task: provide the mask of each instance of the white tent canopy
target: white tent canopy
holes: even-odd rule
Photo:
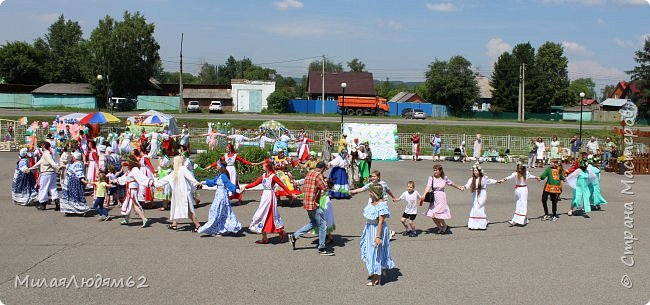
[[[159,117],[163,120],[163,125],[165,125],[169,126],[170,131],[175,134],[178,133],[178,129],[175,118],[171,115],[162,113],[158,111],[154,110],[149,110],[147,111],[139,114],[136,116],[141,116],[148,117],[153,115],[157,115]],[[135,122],[135,116],[131,116],[126,119],[131,122]]]

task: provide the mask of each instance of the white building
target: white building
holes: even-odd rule
[[[269,95],[275,91],[275,82],[269,81],[251,81],[243,79],[232,79],[231,84],[232,89],[231,91],[233,103],[233,111],[242,112],[261,112],[263,108],[268,108],[267,99]]]

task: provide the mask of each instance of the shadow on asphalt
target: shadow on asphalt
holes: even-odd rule
[[[394,268],[390,269],[386,269],[381,283],[382,286],[388,283],[398,281],[398,278],[403,275],[400,270],[399,268]]]

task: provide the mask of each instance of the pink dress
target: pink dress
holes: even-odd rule
[[[450,219],[451,217],[450,210],[447,202],[446,195],[444,189],[446,185],[451,185],[452,181],[445,176],[444,178],[435,178],[430,176],[426,185],[433,189],[434,193],[434,202],[430,202],[428,209],[425,213],[425,215],[432,218],[441,219]]]

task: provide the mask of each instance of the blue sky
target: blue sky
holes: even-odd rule
[[[284,76],[300,76],[306,73],[308,63],[322,55],[346,67],[348,61],[357,57],[376,78],[407,81],[422,81],[428,65],[436,59],[445,60],[457,54],[467,58],[478,72],[491,76],[494,61],[504,51],[510,51],[515,44],[529,42],[536,48],[546,41],[561,43],[569,60],[569,78],[591,77],[599,87],[629,79],[624,72],[634,67],[634,52],[643,48],[643,39],[650,36],[650,0],[469,0],[451,1],[393,0],[279,0],[257,1],[185,0],[0,0],[0,43],[17,40],[30,42],[46,33],[49,26],[60,14],[81,24],[85,39],[106,14],[120,20],[124,10],[139,11],[156,26],[155,36],[161,47],[160,54],[167,71],[179,71],[180,32],[184,32],[184,70],[196,73],[200,63],[223,64],[230,54],[237,59],[246,57],[261,66],[275,69]]]

